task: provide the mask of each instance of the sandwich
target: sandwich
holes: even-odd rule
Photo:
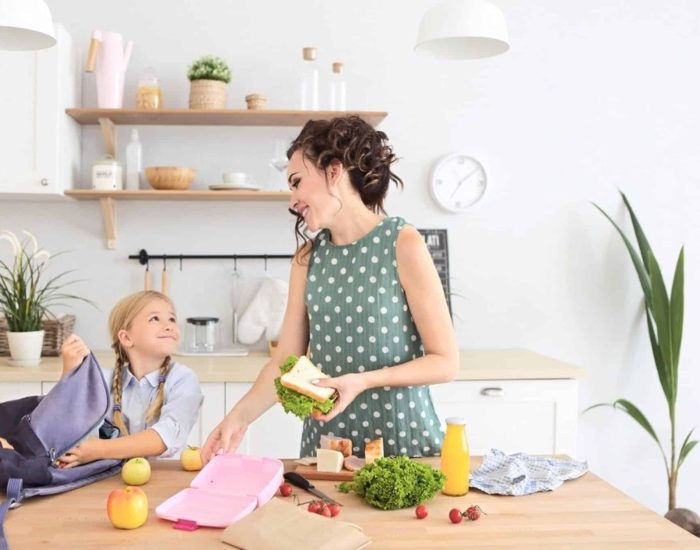
[[[281,376],[274,381],[278,399],[286,413],[292,413],[303,420],[315,411],[325,414],[329,412],[334,404],[333,397],[336,389],[316,386],[310,381],[321,378],[330,378],[325,374],[305,356],[297,357],[292,355],[280,366]]]

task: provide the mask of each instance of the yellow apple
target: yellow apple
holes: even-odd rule
[[[127,486],[121,489],[115,489],[109,495],[107,501],[107,513],[110,520],[115,527],[122,529],[134,529],[140,527],[146,522],[148,515],[148,502],[147,497],[144,491],[138,487]]]
[[[139,457],[128,460],[122,467],[121,474],[123,481],[129,485],[143,485],[149,481],[151,474],[151,470],[149,462],[144,458]]]
[[[202,466],[203,466],[201,456],[201,449],[198,447],[189,446],[183,450],[180,459],[184,470],[189,471],[196,471],[201,470]]]

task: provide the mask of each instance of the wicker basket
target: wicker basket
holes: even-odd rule
[[[190,109],[226,109],[227,85],[225,82],[214,80],[201,79],[191,81],[190,86],[189,105]]]
[[[76,319],[74,315],[65,315],[55,320],[53,319],[43,319],[41,328],[45,331],[42,352],[42,356],[58,356],[62,345],[64,341],[73,331]],[[8,330],[7,320],[3,317],[0,317],[0,356],[10,356],[7,334]]]

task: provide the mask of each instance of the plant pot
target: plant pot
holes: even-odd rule
[[[25,332],[8,332],[7,335],[11,358],[11,363],[17,366],[36,366],[40,362],[44,336],[44,330],[39,331]]]
[[[221,81],[201,79],[191,81],[190,89],[189,104],[190,109],[226,109],[227,88],[227,84]]]

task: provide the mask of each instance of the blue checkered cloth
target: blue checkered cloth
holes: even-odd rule
[[[575,479],[584,474],[588,469],[587,463],[568,459],[549,458],[521,453],[508,455],[496,449],[492,449],[484,458],[481,467],[470,474],[470,486],[486,493],[503,495],[518,496],[544,491],[551,491],[562,485],[564,481]]]

